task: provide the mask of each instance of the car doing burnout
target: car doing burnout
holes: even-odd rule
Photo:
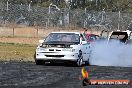
[[[90,49],[90,45],[88,44],[86,39],[84,35],[79,32],[53,32],[49,34],[44,40],[40,40],[41,42],[41,43],[36,49],[35,56],[34,54],[35,61],[37,65],[44,64],[46,63],[44,62],[51,62],[49,63],[60,62],[74,62],[79,66],[81,66],[83,64],[89,63],[90,51],[91,51]]]
[[[123,43],[132,43],[132,32],[128,30],[124,31],[116,30],[118,31],[113,31],[111,32],[109,37],[108,38],[109,41],[115,39],[113,40],[118,40]]]

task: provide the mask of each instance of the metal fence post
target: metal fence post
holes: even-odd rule
[[[14,31],[14,26],[13,29],[13,38],[15,36]]]

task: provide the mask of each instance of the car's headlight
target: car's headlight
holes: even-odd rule
[[[75,49],[69,48],[65,48],[61,51],[66,51],[75,52]]]
[[[75,52],[75,49],[72,49],[72,52]]]
[[[72,51],[72,49],[70,48],[66,48],[62,49],[62,51]]]
[[[40,47],[46,48],[47,46],[48,45],[42,44],[41,43]]]
[[[46,51],[46,49],[44,48],[40,48],[40,47],[35,50],[40,51]]]
[[[40,48],[37,48],[36,51],[40,51]]]

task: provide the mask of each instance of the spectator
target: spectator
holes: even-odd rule
[[[84,33],[83,33],[87,40],[88,40],[91,33],[87,31],[89,30],[85,29]]]

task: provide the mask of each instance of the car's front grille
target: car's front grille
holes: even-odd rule
[[[58,51],[62,51],[60,50],[55,50]]]
[[[54,49],[49,49],[49,51],[54,51]]]
[[[44,55],[47,57],[64,57],[64,55]]]

